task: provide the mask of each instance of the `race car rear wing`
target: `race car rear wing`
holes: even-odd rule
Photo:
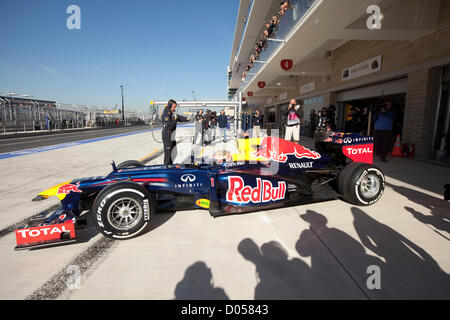
[[[364,163],[373,164],[374,141],[374,137],[365,136],[355,133],[338,133],[332,132],[327,135],[327,137],[321,141],[336,144],[342,144],[342,153],[348,158],[355,162],[359,162]]]

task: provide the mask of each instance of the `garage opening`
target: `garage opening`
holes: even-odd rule
[[[374,125],[373,121],[373,117],[379,112],[386,102],[391,102],[396,115],[393,129],[394,137],[398,134],[402,134],[406,98],[407,86],[407,78],[399,78],[401,79],[392,80],[364,87],[357,88],[345,91],[338,92],[336,97],[337,105],[337,125],[339,130],[347,132],[354,132],[369,135],[373,134]]]
[[[374,116],[381,111],[387,102],[391,102],[395,115],[393,130],[394,137],[398,134],[402,135],[406,95],[407,94],[403,93],[388,96],[364,99],[341,102],[339,110],[341,114],[339,118],[340,120],[339,125],[343,131],[350,133],[351,132],[360,133],[364,135],[369,135],[373,134],[374,128]]]
[[[442,161],[450,164],[450,66],[444,69],[442,80],[440,100],[438,112],[436,122],[434,138],[434,156],[436,160]]]

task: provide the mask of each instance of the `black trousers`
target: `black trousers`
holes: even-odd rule
[[[388,153],[392,139],[392,131],[376,130],[374,132],[374,145],[375,153],[379,154],[380,159],[385,159]]]
[[[168,131],[164,131],[162,132],[162,136],[164,151],[164,164],[166,165],[173,164],[172,156],[172,152],[176,145],[176,141],[172,141],[172,132]]]

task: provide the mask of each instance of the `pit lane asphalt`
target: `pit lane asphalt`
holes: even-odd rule
[[[148,125],[141,125],[139,126],[121,127],[115,128],[95,129],[78,132],[62,131],[54,131],[54,133],[50,134],[34,136],[27,136],[21,137],[20,135],[14,136],[5,136],[0,139],[0,153],[4,153],[42,147],[86,140],[112,136],[117,135],[136,132],[149,129]]]
[[[137,238],[124,241],[110,241],[100,235],[92,226],[80,231],[80,242],[72,245],[28,251],[14,251],[14,234],[10,233],[0,238],[0,299],[306,299],[316,298],[335,299],[367,299],[450,298],[449,274],[450,270],[450,248],[449,205],[441,200],[440,189],[449,174],[449,169],[403,159],[389,158],[387,164],[377,163],[386,174],[388,184],[381,202],[369,207],[357,208],[340,200],[213,219],[205,209],[154,215],[151,231]],[[161,145],[153,141],[150,132],[11,159],[0,160],[0,165],[4,186],[0,185],[0,195],[5,204],[0,209],[0,228],[8,218],[12,224],[36,212],[39,204],[52,205],[52,198],[37,204],[29,202],[35,192],[70,178],[101,174],[110,171],[110,160],[121,161],[140,158]],[[369,289],[366,284],[370,275],[366,270],[371,264],[381,268],[381,289]],[[72,267],[79,267],[81,280],[80,288],[67,288],[75,274]],[[179,145],[180,149],[189,146],[189,139]],[[162,162],[160,157],[150,163],[157,164]]]

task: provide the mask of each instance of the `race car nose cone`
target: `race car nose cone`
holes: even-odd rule
[[[40,201],[47,199],[46,197],[39,195],[37,196],[31,200],[35,202]]]

